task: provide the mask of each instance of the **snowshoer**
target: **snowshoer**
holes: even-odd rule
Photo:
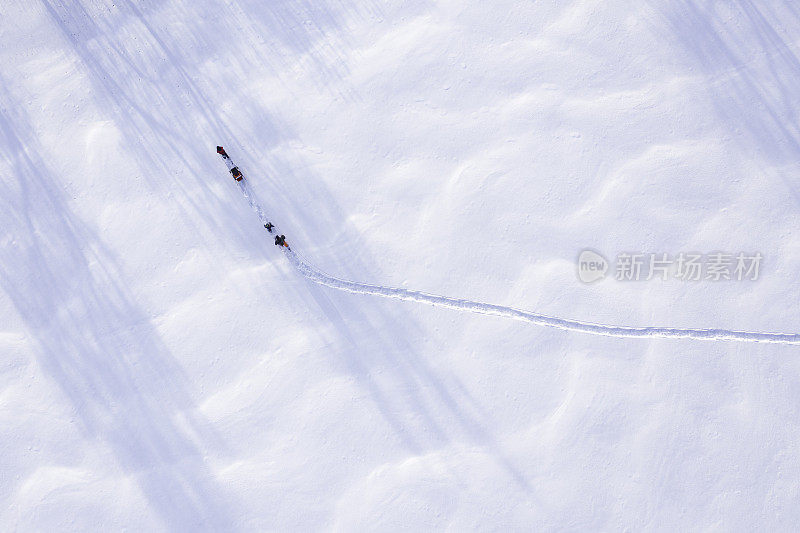
[[[225,161],[228,168],[233,177],[237,181],[242,181],[243,175],[239,169],[235,166],[230,158],[222,146],[217,146],[217,152],[223,159]]]
[[[288,247],[288,245],[285,241],[285,235],[280,235],[275,237],[275,245]]]
[[[266,230],[271,234],[274,227],[274,225],[270,222],[269,222],[264,225],[264,226]]]

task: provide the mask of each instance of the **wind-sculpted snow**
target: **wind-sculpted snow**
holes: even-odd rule
[[[707,329],[656,327],[636,327],[599,324],[549,316],[533,312],[500,305],[455,298],[406,289],[376,285],[340,279],[322,272],[290,249],[282,248],[286,256],[292,264],[303,276],[316,283],[350,293],[365,294],[421,303],[480,314],[499,316],[564,330],[599,335],[624,338],[685,338],[702,340],[755,342],[789,344],[800,344],[800,334],[740,331],[721,329]],[[238,184],[251,207],[257,214],[263,225],[269,221],[255,196],[245,180]]]

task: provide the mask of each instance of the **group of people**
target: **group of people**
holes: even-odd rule
[[[285,235],[275,235],[275,245],[289,247],[285,240]],[[270,233],[272,233],[274,226],[271,222],[267,222],[264,226],[266,230]]]
[[[217,152],[225,161],[233,177],[237,181],[242,181],[244,177],[241,171],[234,164],[222,146],[217,146],[216,148]],[[275,235],[275,245],[289,247],[289,246],[285,239],[285,235]],[[274,226],[270,221],[264,224],[265,229],[271,234],[273,233]]]

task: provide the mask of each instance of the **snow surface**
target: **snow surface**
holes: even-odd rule
[[[2,530],[617,530],[794,530],[800,521],[800,349],[797,345],[597,336],[323,286],[315,281],[353,280],[359,287],[396,288],[394,295],[434,294],[592,324],[798,334],[800,159],[800,11],[791,1],[498,2],[186,1],[167,2],[7,0],[0,7],[0,520]],[[587,246],[607,252],[760,251],[766,259],[757,282],[578,282],[574,258]],[[215,151],[220,143],[237,162],[262,207],[287,236],[294,253],[280,254]]]

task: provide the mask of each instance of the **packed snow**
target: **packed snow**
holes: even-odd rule
[[[800,10],[791,1],[509,1],[486,2],[206,1],[7,0],[0,9],[0,529],[9,531],[518,530],[794,530],[800,522],[800,328],[798,324],[800,188]],[[685,253],[763,256],[757,279],[647,279],[617,280],[620,257]],[[579,255],[593,249],[612,263],[604,279],[584,284],[577,273]],[[247,178],[237,185],[214,148],[222,145]],[[291,248],[276,247],[264,221],[275,222]]]

